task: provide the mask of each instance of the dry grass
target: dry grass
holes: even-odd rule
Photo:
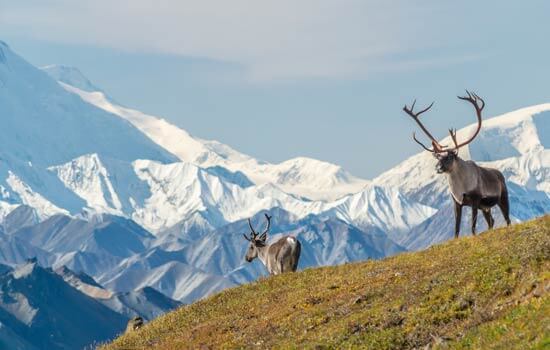
[[[550,288],[550,216],[526,223],[492,231],[477,237],[467,237],[445,243],[420,252],[403,254],[383,260],[312,269],[265,279],[223,292],[165,315],[132,334],[122,336],[101,349],[207,349],[230,348],[327,348],[410,349],[414,348],[509,349],[550,348],[550,301],[548,295]]]

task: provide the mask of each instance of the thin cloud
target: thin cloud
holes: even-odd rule
[[[161,53],[200,57],[242,65],[252,80],[263,80],[311,77],[334,78],[363,77],[372,72],[393,66],[384,62],[384,57],[414,49],[437,46],[442,39],[418,18],[440,14],[443,9],[435,2],[425,2],[421,5],[407,1],[303,0],[255,1],[251,0],[215,1],[211,0],[195,1],[96,0],[92,1],[44,0],[13,4],[1,3],[0,30],[43,40],[74,44],[84,44],[125,50]]]

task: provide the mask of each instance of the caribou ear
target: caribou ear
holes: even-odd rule
[[[267,232],[266,232],[262,234],[259,238],[260,241],[264,241],[265,242],[267,238]]]
[[[244,234],[243,235],[243,236],[246,240],[250,242],[252,240]]]

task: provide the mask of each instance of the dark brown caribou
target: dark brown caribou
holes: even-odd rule
[[[472,142],[478,134],[482,125],[482,111],[485,106],[484,100],[474,93],[467,92],[467,96],[458,96],[459,99],[469,102],[474,106],[477,117],[477,127],[473,135],[461,144],[457,139],[456,129],[449,129],[450,136],[455,147],[441,145],[431,134],[421,122],[419,118],[421,114],[427,111],[432,107],[433,103],[426,108],[418,112],[413,112],[416,100],[411,107],[404,106],[403,110],[412,117],[431,141],[432,148],[429,148],[420,142],[413,132],[413,138],[420,146],[434,155],[438,161],[436,167],[437,173],[444,173],[448,180],[451,195],[454,202],[455,212],[455,237],[459,237],[462,210],[462,206],[470,206],[472,210],[472,234],[475,234],[478,210],[481,209],[489,228],[493,229],[494,219],[490,211],[493,206],[498,205],[508,225],[510,225],[508,192],[504,177],[501,172],[495,169],[478,166],[474,161],[461,159],[457,154],[460,148]]]
[[[251,262],[257,257],[262,261],[271,275],[275,275],[287,272],[292,272],[296,271],[301,251],[301,244],[295,237],[289,236],[284,236],[272,244],[266,244],[267,236],[271,223],[271,217],[265,213],[267,224],[265,230],[260,235],[255,231],[250,220],[248,222],[251,232],[249,237],[243,234],[244,238],[250,242],[245,258],[247,262]]]

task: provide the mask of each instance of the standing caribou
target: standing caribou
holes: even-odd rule
[[[495,223],[490,211],[493,206],[498,205],[508,225],[510,226],[508,193],[504,177],[501,172],[495,169],[480,167],[470,160],[466,161],[457,156],[460,148],[472,142],[479,132],[482,125],[482,111],[485,106],[484,100],[474,93],[467,92],[467,96],[458,96],[459,99],[470,102],[474,106],[477,116],[477,128],[473,135],[466,141],[461,143],[457,141],[456,129],[448,129],[454,145],[452,148],[440,144],[431,134],[419,120],[419,116],[430,109],[434,103],[419,112],[413,112],[416,100],[409,109],[406,105],[402,108],[408,115],[412,117],[431,141],[432,148],[428,148],[417,139],[413,132],[413,139],[427,151],[431,152],[438,161],[436,167],[437,173],[446,173],[451,193],[455,206],[455,238],[459,237],[462,209],[463,205],[472,207],[472,234],[475,234],[478,210],[481,209],[490,230]]]
[[[254,229],[250,220],[248,222],[251,232],[249,237],[243,234],[244,238],[250,242],[245,258],[247,262],[252,262],[257,256],[266,267],[270,275],[275,275],[287,272],[294,272],[297,268],[301,250],[301,244],[295,237],[289,236],[284,236],[271,245],[266,244],[267,238],[267,234],[270,228],[271,218],[268,214],[265,214],[267,222],[266,228],[262,234],[258,234]]]

